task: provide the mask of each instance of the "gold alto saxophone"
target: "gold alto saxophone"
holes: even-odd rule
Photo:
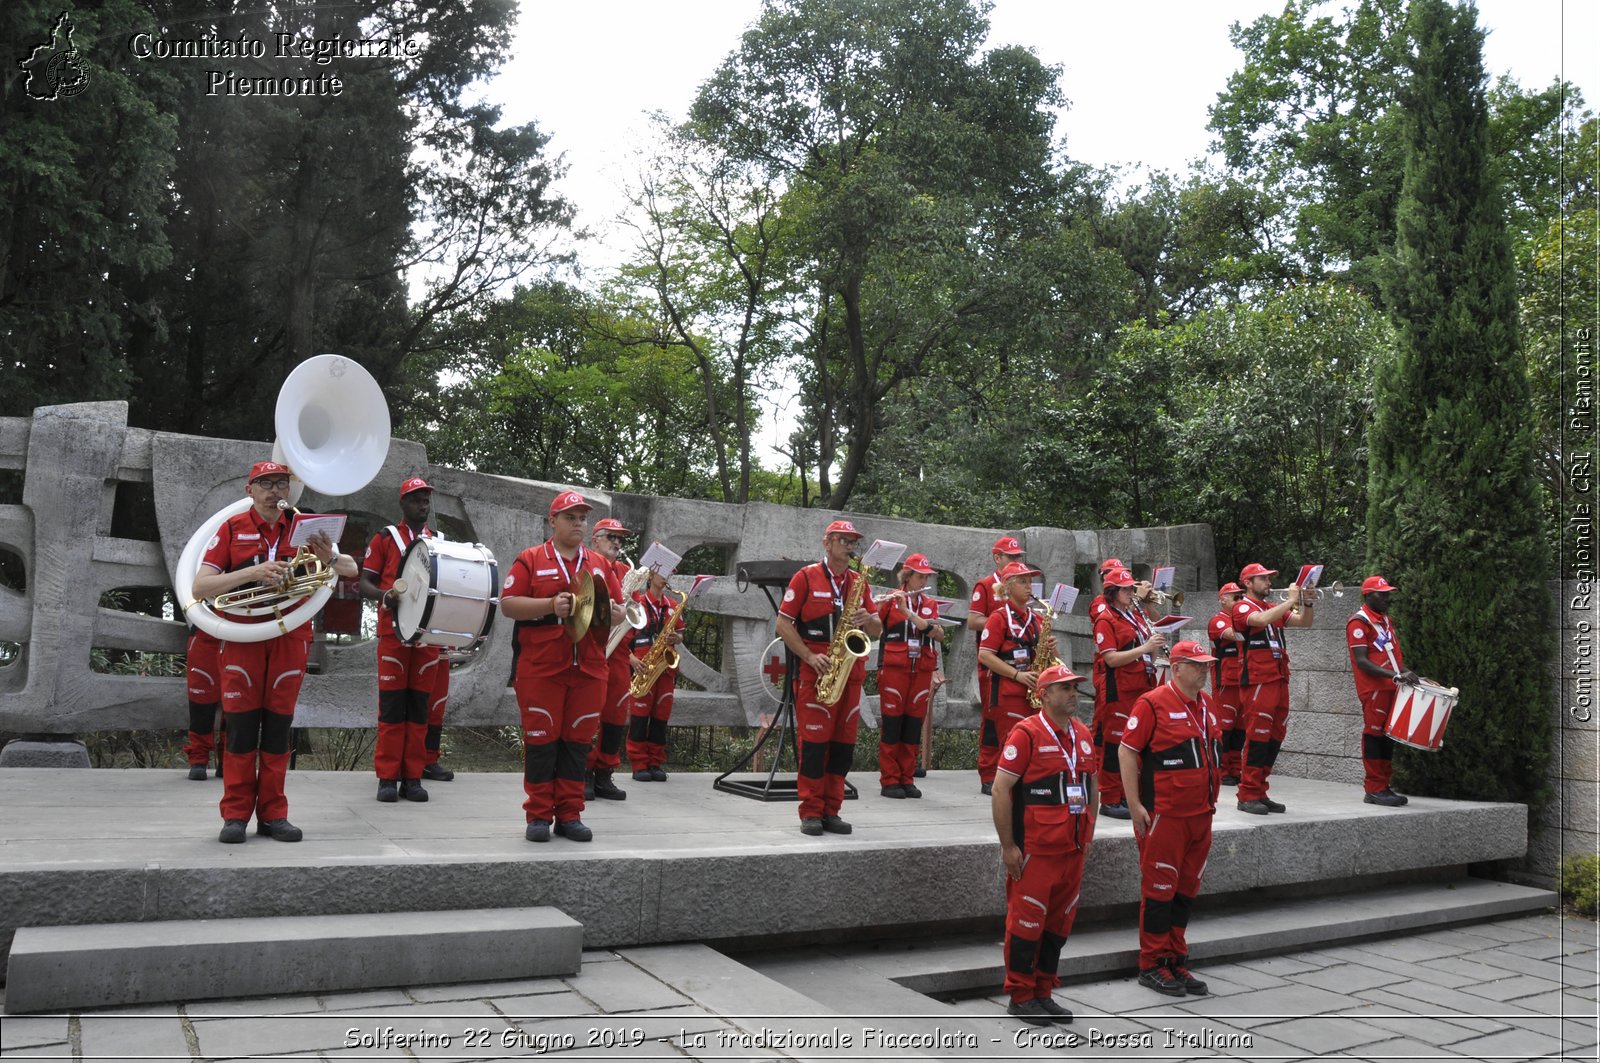
[[[1057,652],[1045,649],[1052,637],[1053,613],[1048,605],[1035,598],[1031,602],[1038,602],[1042,608],[1034,611],[1041,621],[1037,642],[1039,652],[1030,670],[1036,675],[1041,675],[1045,669],[1062,663]],[[1028,693],[1029,705],[1036,710],[1042,710],[1042,699],[1036,687]]]
[[[830,644],[826,669],[818,678],[816,689],[819,703],[828,707],[837,704],[847,684],[850,673],[856,660],[867,655],[870,648],[870,641],[862,629],[850,626],[849,620],[860,608],[867,581],[864,567],[853,557],[849,568],[858,575],[847,595]]]
[[[689,596],[687,592],[680,592],[679,600],[667,616],[662,629],[642,660],[643,668],[633,676],[629,688],[629,695],[636,699],[645,697],[666,670],[678,668],[680,656],[670,646],[669,639]]]

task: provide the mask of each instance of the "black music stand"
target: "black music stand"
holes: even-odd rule
[[[749,752],[736,764],[713,781],[713,789],[762,801],[799,801],[798,776],[788,772],[779,778],[778,769],[786,743],[792,744],[798,753],[798,743],[795,735],[794,692],[798,661],[786,646],[785,653],[786,666],[782,697],[777,715]],[[793,575],[810,562],[782,560],[741,563],[737,568],[736,585],[742,593],[753,584],[761,588],[776,616],[780,606],[772,594],[773,589],[786,589]],[[779,737],[766,777],[731,778],[746,769],[775,733]],[[844,798],[848,800],[858,798],[858,790],[846,779]]]

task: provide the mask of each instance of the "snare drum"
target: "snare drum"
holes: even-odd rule
[[[1422,750],[1436,751],[1442,748],[1443,735],[1451,714],[1458,700],[1458,688],[1445,688],[1423,681],[1413,685],[1399,685],[1394,705],[1385,726],[1385,733],[1395,742]]]
[[[500,584],[495,556],[483,545],[417,537],[404,553],[395,586],[402,588],[394,612],[396,632],[402,643],[443,647],[456,650],[476,650],[489,635],[499,600]]]

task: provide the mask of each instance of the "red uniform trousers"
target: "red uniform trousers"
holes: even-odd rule
[[[1361,694],[1363,719],[1362,760],[1364,771],[1364,789],[1366,793],[1377,793],[1390,789],[1392,780],[1394,743],[1384,731],[1398,692],[1392,689]]]
[[[1100,793],[1101,806],[1125,804],[1125,793],[1121,782],[1119,754],[1121,740],[1130,711],[1140,695],[1146,692],[1141,689],[1130,696],[1098,705],[1091,730],[1094,742],[1101,752],[1101,762],[1096,774],[1096,783]]]
[[[845,778],[852,765],[859,720],[859,708],[865,673],[865,661],[857,659],[852,666],[842,694],[834,706],[823,706],[817,699],[816,675],[808,665],[800,663],[795,682],[795,696],[799,751],[799,767],[797,786],[800,798],[799,815],[801,819],[837,816],[844,800]],[[827,644],[809,645],[816,653],[827,653]]]
[[[1176,816],[1169,813],[1155,814],[1143,840],[1138,842],[1141,882],[1140,945],[1139,968],[1143,971],[1159,966],[1164,959],[1175,956],[1181,965],[1187,956],[1186,929],[1194,897],[1198,894],[1212,842],[1212,810],[1195,815]]]
[[[629,690],[632,674],[629,663],[630,655],[627,647],[619,646],[609,660],[606,687],[597,739],[587,758],[588,771],[608,772],[615,771],[621,764],[621,751],[633,702]],[[630,760],[634,759],[630,747]]]
[[[1075,921],[1083,870],[1084,848],[1069,853],[1054,855],[1026,855],[1021,880],[1005,879],[1007,902],[1004,991],[1016,1002],[1048,997],[1060,983],[1057,971],[1061,951]]]
[[[1286,722],[1289,709],[1287,679],[1278,680],[1242,688],[1243,699],[1241,706],[1246,733],[1242,754],[1242,767],[1237,795],[1239,801],[1265,799],[1268,791],[1268,779],[1286,733]]]
[[[222,698],[226,737],[223,765],[224,793],[220,803],[222,819],[248,820],[253,812],[261,822],[287,818],[288,803],[284,791],[290,752],[293,715],[308,656],[309,641],[291,634],[256,643],[223,642],[220,657]]]
[[[1242,696],[1239,686],[1221,685],[1216,688],[1213,702],[1219,726],[1222,732],[1222,754],[1220,766],[1223,775],[1236,778],[1240,776],[1243,747],[1245,739],[1245,719],[1241,708]]]
[[[668,725],[674,701],[677,672],[667,668],[643,698],[633,699],[623,689],[631,708],[627,744],[628,759],[634,770],[665,767]]]
[[[919,660],[919,666],[914,673],[909,664],[893,665],[886,663],[878,672],[881,726],[879,758],[881,787],[911,784],[922,737],[922,730],[929,705],[934,667]]]
[[[985,703],[983,711],[979,756],[980,783],[992,784],[999,763],[1002,739],[1025,718],[1037,711],[1032,708],[1025,695],[1016,695],[1001,689],[998,706]]]
[[[516,676],[514,687],[524,738],[524,780],[526,821],[569,822],[580,818],[585,806],[584,781],[587,753],[598,729],[607,679],[590,676],[574,668],[546,676]]]
[[[451,670],[450,662],[441,650],[439,665],[434,670],[435,680],[429,703],[426,734],[424,764],[435,764],[440,758],[443,721],[448,700]]]
[[[406,645],[393,635],[378,637],[378,727],[373,759],[375,772],[379,780],[414,780],[420,778],[427,759],[430,709],[441,668],[447,673],[449,666],[436,646]]]
[[[221,641],[197,628],[189,637],[186,655],[187,687],[189,707],[189,722],[187,740],[183,748],[188,764],[205,766],[209,762],[214,748],[219,745],[222,731],[220,676]]]

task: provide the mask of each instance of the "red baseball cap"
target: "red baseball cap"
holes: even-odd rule
[[[927,557],[921,553],[914,553],[904,561],[903,567],[908,570],[922,574],[933,574],[936,570],[930,565]]]
[[[617,519],[608,517],[603,519],[596,523],[593,529],[593,533],[610,532],[625,535],[634,534]]]
[[[1114,569],[1124,569],[1127,567],[1120,559],[1114,558],[1108,558],[1100,564],[1099,571],[1102,576]]]
[[[1045,669],[1039,676],[1036,684],[1039,689],[1058,683],[1080,683],[1085,678],[1075,673],[1067,666],[1063,664],[1058,664]]]
[[[1394,591],[1398,588],[1388,583],[1384,577],[1380,575],[1366,577],[1361,586],[1361,593],[1364,595],[1372,593]]]
[[[1031,575],[1041,575],[1040,570],[1032,567],[1023,562],[1018,561],[1008,563],[999,574],[1002,581],[1008,580],[1015,577]]]
[[[1239,579],[1241,583],[1258,576],[1268,576],[1277,574],[1278,570],[1268,569],[1257,563],[1252,563],[1245,566],[1241,571]]]
[[[575,491],[567,491],[556,496],[549,507],[549,516],[553,517],[560,513],[580,508],[586,511],[592,510],[592,505],[586,501],[582,495]]]
[[[1217,658],[1211,655],[1196,641],[1187,640],[1179,642],[1173,646],[1169,652],[1168,658],[1170,662],[1187,661],[1202,663],[1216,662]]]
[[[400,485],[399,494],[402,497],[414,491],[424,490],[432,492],[433,488],[422,477],[411,477],[406,480]]]
[[[1238,583],[1232,582],[1228,582],[1218,589],[1218,593],[1219,597],[1225,595],[1245,593],[1243,589]]]
[[[1012,536],[1002,536],[996,540],[991,552],[1008,555],[1021,555],[1026,552],[1019,540]]]
[[[824,537],[832,535],[840,535],[859,539],[863,537],[850,520],[840,520],[832,521],[825,530]]]
[[[246,482],[253,482],[260,477],[269,475],[282,476],[291,476],[291,470],[285,465],[270,460],[253,463]]]
[[[1135,586],[1136,582],[1132,574],[1126,568],[1117,568],[1104,575],[1104,586],[1118,588]]]

